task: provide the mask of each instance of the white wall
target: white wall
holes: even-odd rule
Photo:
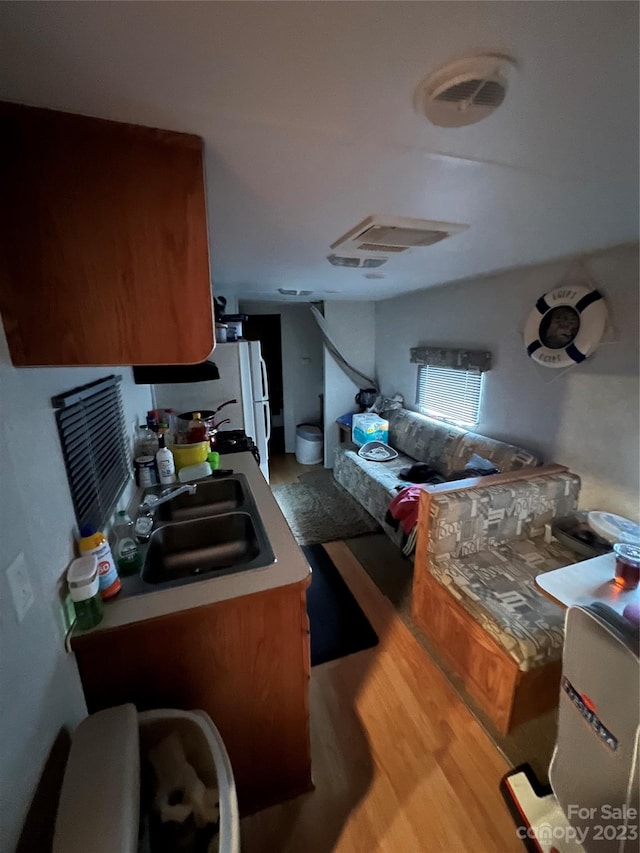
[[[368,376],[375,378],[375,303],[363,301],[359,302],[337,301],[324,303],[324,314],[332,339],[344,357],[348,361],[358,370]],[[335,420],[340,415],[357,410],[354,398],[359,389],[346,375],[325,347],[324,356],[324,419],[325,441],[324,455],[325,467],[332,468],[335,448],[338,442],[338,432]]]
[[[639,517],[638,448],[639,420],[638,369],[638,245],[614,248],[585,258],[587,267],[605,296],[619,341],[602,345],[590,360],[563,373],[537,367],[526,355],[520,331],[537,297],[559,284],[570,263],[561,262],[520,269],[419,292],[376,303],[376,365],[383,393],[401,392],[410,408],[415,400],[417,366],[409,363],[409,348],[420,344],[486,348],[493,353],[494,368],[487,374],[478,433],[515,442],[541,453],[546,461],[563,462],[582,477],[581,507],[602,508],[634,518]]]
[[[129,368],[74,368],[16,369],[11,366],[3,330],[0,325],[0,718],[1,816],[0,851],[14,851],[28,809],[48,755],[60,731],[74,727],[87,713],[74,658],[64,652],[59,603],[60,581],[72,556],[75,521],[50,396],[116,371],[123,374],[122,390],[128,424],[138,415],[144,415],[151,404],[149,386],[134,386]],[[24,554],[35,601],[21,623],[17,622],[5,571],[20,552]]]
[[[239,311],[248,314],[280,314],[281,323],[284,411],[285,449],[287,453],[295,452],[296,424],[310,421],[317,423],[321,417],[319,396],[323,390],[323,348],[320,332],[307,304],[285,304],[273,302],[241,301]]]

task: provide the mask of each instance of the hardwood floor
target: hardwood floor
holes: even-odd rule
[[[344,543],[334,542],[325,547],[381,638],[378,647],[311,669],[311,719],[314,792],[242,820],[242,853],[451,853],[520,853],[523,849],[498,789],[501,776],[510,768],[442,674],[401,621],[390,602],[381,594]]]
[[[271,457],[269,461],[269,476],[270,484],[273,485],[298,482],[298,475],[309,471],[322,470],[322,463],[315,465],[303,465],[297,462],[295,454],[284,454]]]

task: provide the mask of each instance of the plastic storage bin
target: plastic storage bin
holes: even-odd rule
[[[309,424],[298,424],[296,431],[296,459],[301,464],[308,465],[319,464],[323,458],[323,434],[321,428],[317,426]]]

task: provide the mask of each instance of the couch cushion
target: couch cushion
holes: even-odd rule
[[[513,539],[535,538],[543,533],[545,524],[576,511],[580,489],[580,477],[568,472],[536,476],[530,479],[498,485],[481,486],[435,495],[431,498],[429,535],[427,547],[430,554],[437,557],[447,555],[465,557]]]
[[[468,431],[454,447],[452,460],[453,470],[459,471],[463,470],[473,454],[477,455],[492,462],[500,472],[505,472],[526,467],[538,466],[541,460],[528,450],[500,441],[474,433]]]
[[[535,588],[534,581],[537,574],[574,563],[575,555],[558,543],[545,544],[541,539],[512,541],[463,557],[444,556],[430,561],[430,571],[451,593],[496,642],[500,644],[517,663],[521,670],[526,671],[561,657],[564,637],[564,610],[544,596]]]
[[[398,409],[382,415],[389,420],[389,444],[398,451],[412,458],[411,462],[416,461],[425,463],[447,477],[454,470],[453,461],[456,447],[465,434],[463,429],[405,409]]]
[[[399,479],[398,473],[401,469],[413,464],[413,459],[402,454],[388,462],[373,462],[360,458],[353,444],[338,446],[336,450],[333,473],[335,478],[379,523],[383,523],[390,502],[397,493],[395,485],[408,486],[406,482]]]

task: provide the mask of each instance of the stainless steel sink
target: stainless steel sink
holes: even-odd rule
[[[208,517],[215,514],[226,513],[240,510],[251,502],[250,493],[247,482],[243,475],[239,474],[222,479],[203,482],[198,482],[195,494],[183,494],[160,506],[156,511],[156,517],[159,522],[180,521]]]
[[[252,517],[248,512],[234,512],[192,520],[165,524],[157,529],[151,536],[142,571],[142,581],[149,584],[178,585],[269,565],[274,561],[274,555],[259,518]]]

